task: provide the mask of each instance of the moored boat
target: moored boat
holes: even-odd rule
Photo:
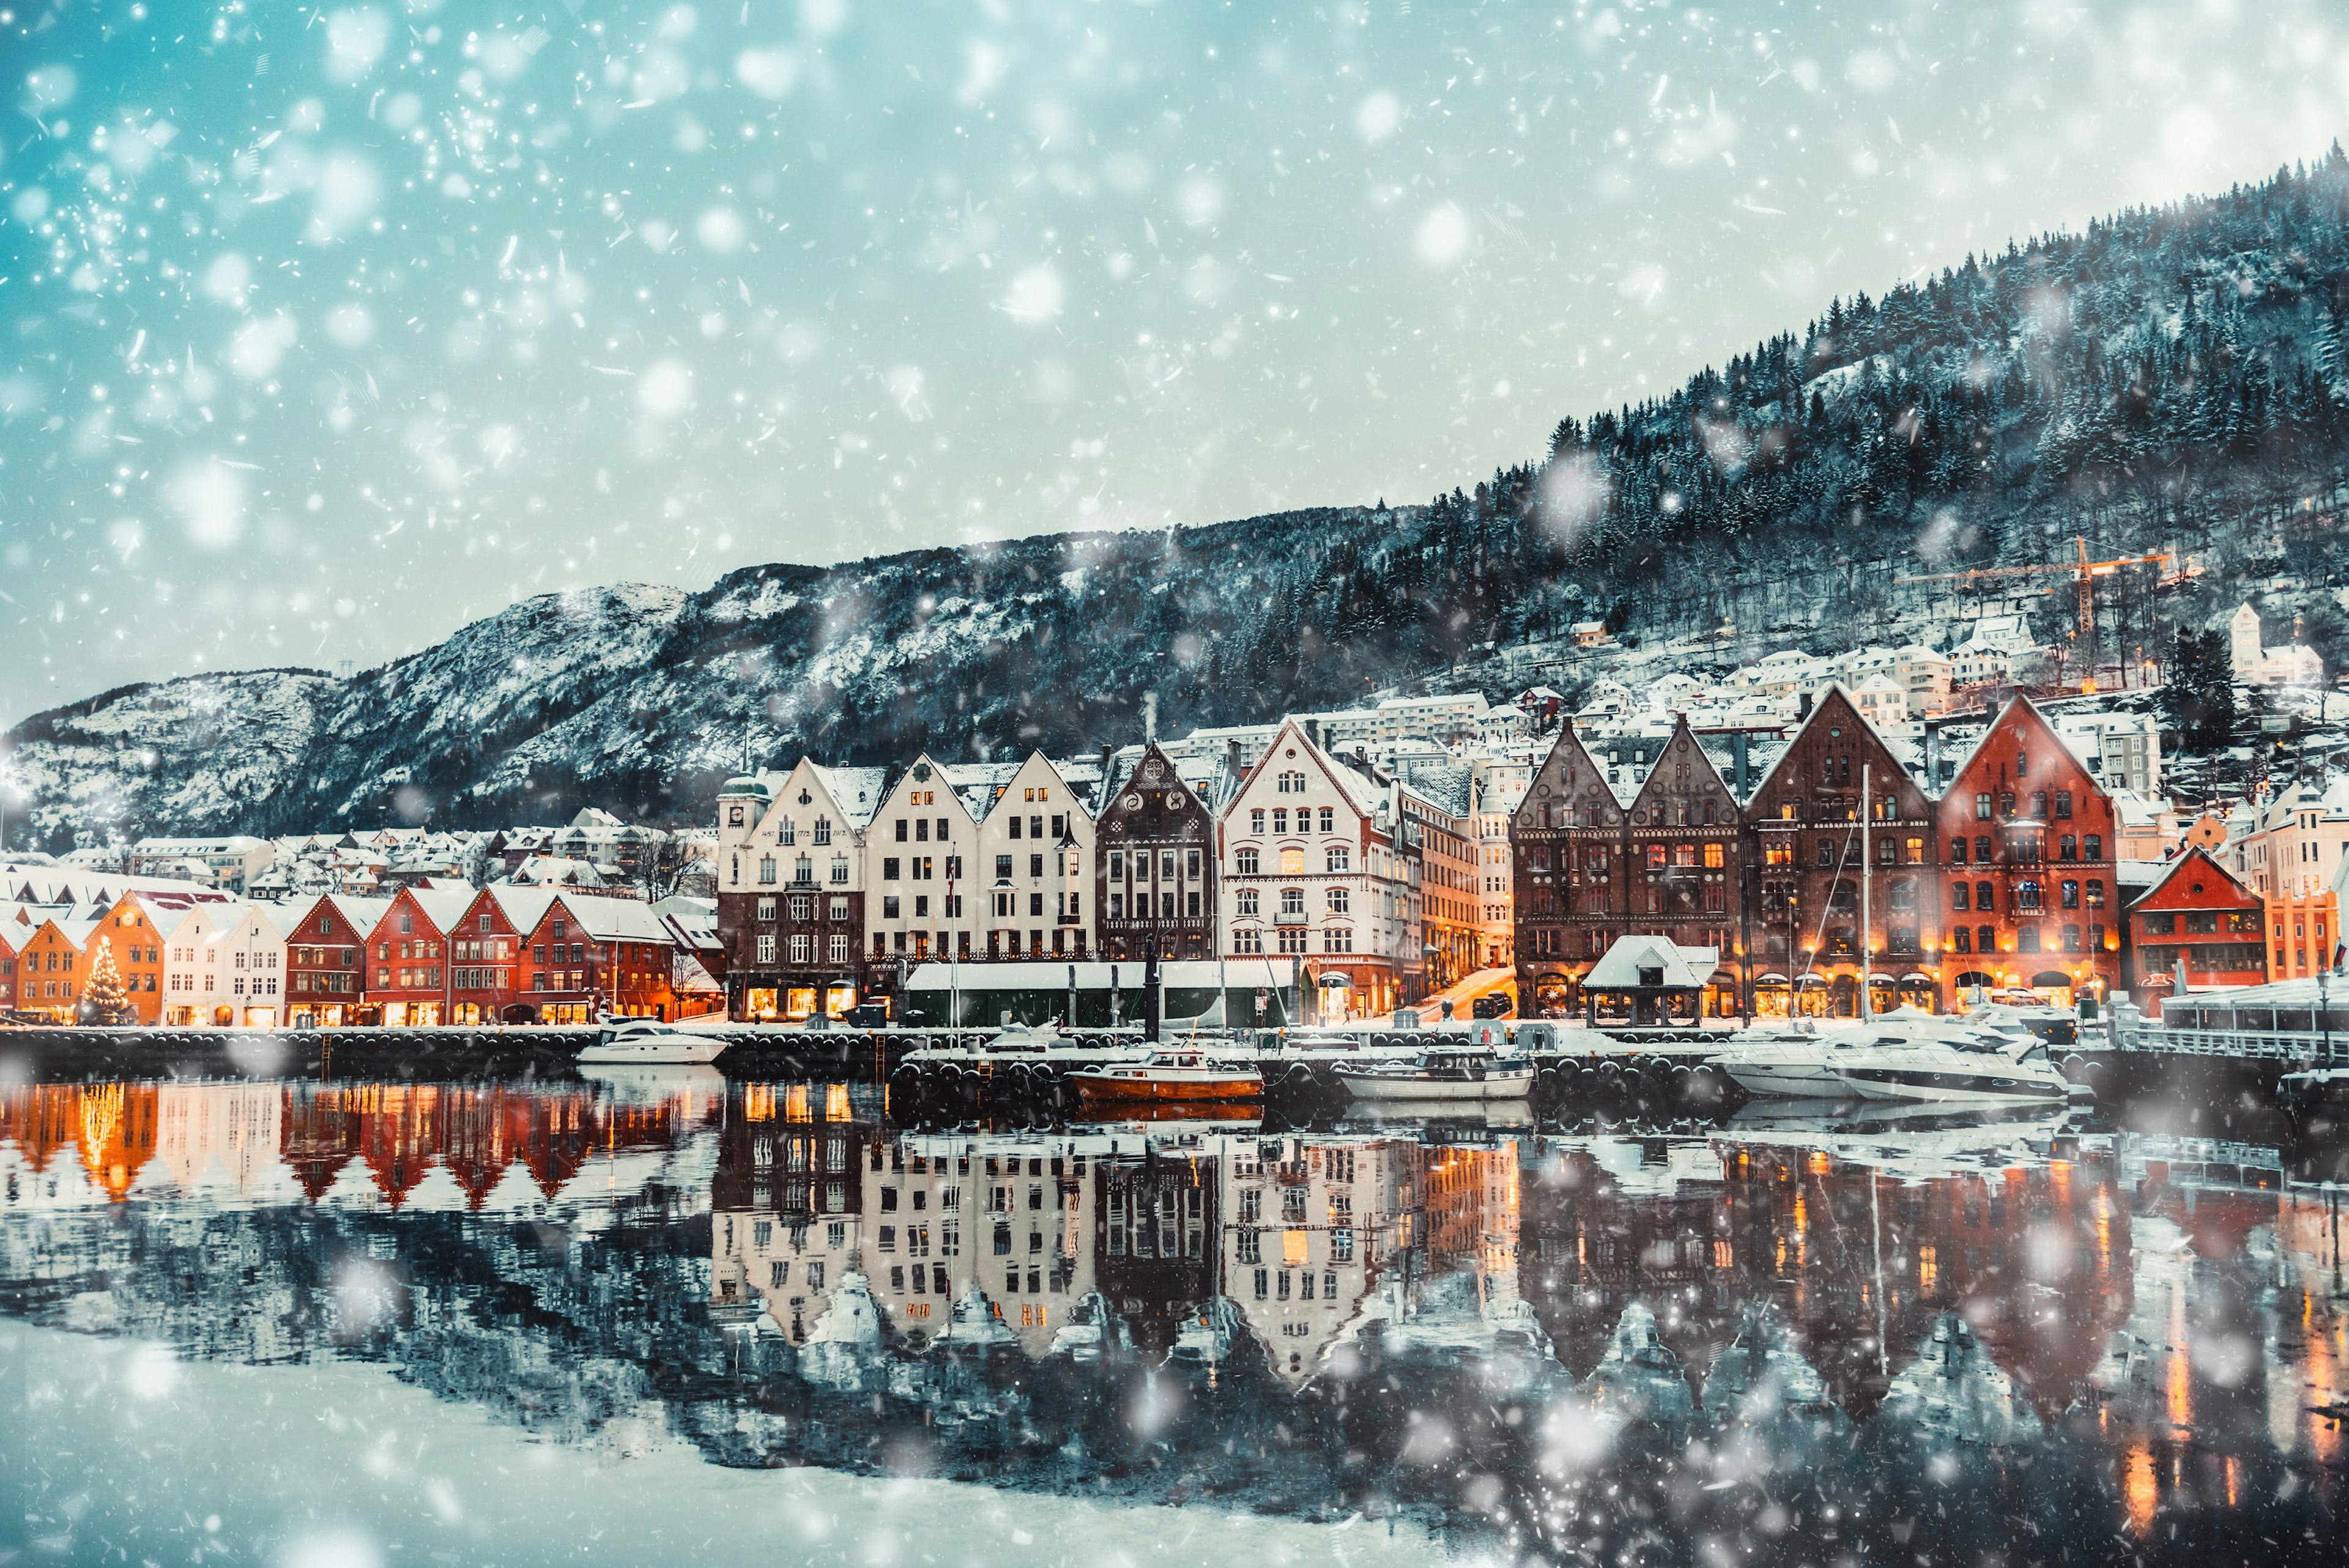
[[[1084,1100],[1141,1102],[1165,1101],[1241,1102],[1260,1100],[1265,1090],[1262,1075],[1251,1065],[1217,1061],[1196,1050],[1157,1051],[1142,1063],[1071,1074],[1068,1078]]]
[[[1470,1046],[1433,1046],[1398,1061],[1367,1063],[1337,1068],[1336,1075],[1356,1100],[1436,1102],[1520,1100],[1530,1095],[1536,1072],[1530,1061],[1503,1059],[1488,1049]]]
[[[576,1059],[582,1065],[642,1064],[707,1064],[714,1062],[731,1044],[723,1036],[652,1021],[635,1021],[618,1027],[598,1042],[584,1048]]]

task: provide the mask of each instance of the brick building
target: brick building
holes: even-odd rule
[[[1526,1017],[1567,1017],[1579,1011],[1579,980],[1616,938],[1625,933],[1629,902],[1624,854],[1626,811],[1569,721],[1563,725],[1512,818],[1510,830],[1519,1013]]]
[[[1906,1000],[1933,1007],[1944,1002],[1933,969],[1943,943],[1938,917],[1937,808],[1842,689],[1825,688],[1792,741],[1757,784],[1745,813],[1753,831],[1752,933],[1757,1011],[1858,1014],[1864,938],[1878,1011]],[[1862,932],[1863,889],[1868,919]]]

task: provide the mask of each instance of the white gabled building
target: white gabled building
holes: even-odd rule
[[[899,994],[899,968],[907,971],[926,959],[973,961],[984,952],[987,902],[974,875],[978,846],[978,820],[944,767],[925,753],[885,791],[865,833],[865,992]]]
[[[1220,824],[1219,847],[1225,915],[1224,951],[1232,958],[1289,958],[1319,985],[1321,1013],[1381,1014],[1392,1011],[1400,992],[1402,951],[1410,935],[1405,868],[1395,841],[1390,790],[1323,750],[1303,723],[1286,722],[1238,787]]]
[[[285,1022],[289,980],[285,950],[294,927],[316,902],[315,898],[296,898],[282,903],[254,902],[243,906],[237,919],[222,932],[219,943],[221,964],[219,971],[226,994],[213,1004],[229,1008],[235,1026],[271,1029]]]
[[[228,985],[229,973],[224,940],[243,915],[246,906],[240,902],[192,902],[178,906],[142,898],[141,902],[164,945],[160,1021],[167,1025],[228,1025],[239,1022]]]
[[[977,956],[985,959],[1090,958],[1095,820],[1061,770],[1040,752],[1033,752],[999,781],[987,780],[970,890],[983,940],[973,943]]]

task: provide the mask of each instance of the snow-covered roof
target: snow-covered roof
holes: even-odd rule
[[[1585,990],[1624,990],[1642,988],[1641,968],[1661,969],[1663,988],[1702,988],[1717,965],[1718,950],[1711,948],[1683,948],[1663,936],[1635,934],[1618,938],[1593,967],[1582,983]]]

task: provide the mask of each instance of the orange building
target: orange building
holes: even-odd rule
[[[2135,900],[2128,912],[2134,996],[2148,1013],[2158,1012],[2160,1001],[2175,994],[2177,968],[2184,961],[2189,989],[2262,984],[2269,977],[2262,928],[2262,901],[2205,851],[2196,847],[2170,861],[2158,880]]]
[[[149,1028],[160,1023],[163,963],[161,936],[137,897],[126,892],[98,919],[82,946],[84,977],[95,965],[101,942],[110,944],[114,963],[119,974],[126,1002],[133,1008],[137,1025]]]
[[[16,1006],[19,1011],[42,1014],[57,1023],[72,1023],[88,971],[83,947],[98,922],[60,912],[37,917],[19,910],[17,934],[22,938],[17,955]]]
[[[1945,848],[1942,919],[1950,937],[1944,964],[1957,989],[2025,987],[2064,1007],[2083,993],[2102,996],[2124,981],[2114,815],[2110,797],[2032,702],[2019,694],[2008,703],[1954,774],[1940,805],[1940,838]]]

